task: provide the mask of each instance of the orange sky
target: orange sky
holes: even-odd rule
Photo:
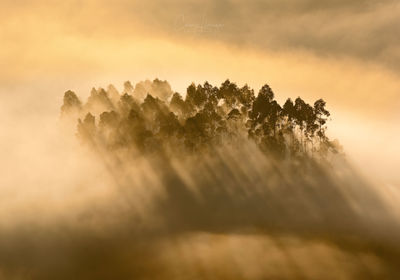
[[[400,183],[395,167],[400,165],[400,152],[397,144],[400,140],[397,130],[400,117],[400,91],[399,72],[400,52],[397,33],[400,19],[399,5],[394,1],[349,1],[335,0],[323,2],[315,0],[284,1],[240,1],[236,0],[216,1],[149,1],[145,2],[120,0],[114,1],[45,1],[5,0],[0,11],[0,106],[2,110],[4,127],[24,126],[28,119],[52,116],[56,119],[64,90],[71,89],[85,97],[92,86],[104,86],[113,82],[119,89],[125,80],[138,81],[148,78],[167,79],[175,90],[183,92],[188,84],[207,80],[218,85],[228,77],[242,86],[245,82],[257,90],[265,83],[270,84],[279,100],[300,95],[310,102],[320,97],[325,98],[332,113],[331,134],[343,143],[347,152],[360,164],[369,160],[368,172],[378,170],[392,184]]]

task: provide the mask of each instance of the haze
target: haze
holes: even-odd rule
[[[89,157],[83,161],[79,156],[83,152],[74,141],[72,132],[61,138],[58,121],[64,91],[71,89],[85,100],[92,87],[106,87],[111,83],[121,90],[124,80],[135,82],[157,78],[168,81],[174,90],[183,93],[191,82],[200,83],[207,81],[219,86],[227,78],[241,86],[247,83],[257,91],[263,84],[268,83],[277,95],[279,101],[300,96],[311,103],[318,98],[324,98],[332,115],[328,133],[330,137],[339,139],[349,160],[373,184],[379,187],[379,192],[395,210],[398,203],[400,186],[400,146],[399,122],[400,118],[400,36],[400,3],[394,0],[355,0],[240,1],[236,0],[204,1],[148,1],[106,0],[90,1],[3,0],[0,11],[0,149],[2,156],[0,162],[1,226],[8,227],[12,220],[22,224],[36,213],[44,214],[40,223],[52,223],[53,219],[74,219],[65,214],[65,207],[76,210],[86,204],[107,203],[114,193],[108,183],[113,182],[102,165]],[[218,234],[205,235],[193,238],[211,238],[217,247],[212,256],[223,256],[224,241]],[[199,242],[193,245],[197,251],[195,259],[206,259],[208,247]],[[327,254],[345,254],[314,243],[311,250],[321,250]],[[246,237],[233,235],[227,239],[234,244],[249,242]],[[171,243],[184,250],[189,250],[186,243],[179,239]],[[248,275],[259,275],[259,266],[255,265]],[[250,242],[273,243],[268,237],[260,242],[257,237]],[[172,251],[159,258],[168,259],[177,253]],[[94,183],[99,187],[95,191],[87,187]],[[162,247],[171,248],[172,244],[160,242]],[[378,267],[375,261],[363,255],[370,262]],[[85,170],[91,170],[93,175],[89,178]],[[242,260],[241,265],[248,267],[247,261]],[[189,259],[189,266],[196,261]]]

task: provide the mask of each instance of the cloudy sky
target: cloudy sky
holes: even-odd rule
[[[399,49],[400,5],[398,1],[386,0],[331,0],[327,1],[311,0],[271,0],[169,1],[87,0],[52,1],[4,0],[0,10],[0,95],[3,127],[24,126],[33,119],[47,120],[48,116],[57,116],[63,92],[70,88],[82,96],[87,95],[92,86],[107,86],[110,82],[120,88],[124,80],[137,81],[156,78],[167,79],[175,90],[183,92],[189,83],[209,81],[217,85],[228,78],[242,85],[246,83],[257,89],[265,83],[270,84],[280,101],[288,97],[294,98],[300,95],[310,102],[319,97],[325,98],[332,113],[331,134],[342,142],[351,157],[360,164],[369,160],[368,171],[379,171],[389,184],[399,184],[396,168],[400,163],[398,124],[400,117]],[[11,137],[7,129],[2,131],[2,136]]]

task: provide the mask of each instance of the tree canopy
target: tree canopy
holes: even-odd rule
[[[315,154],[322,155],[332,152],[337,153],[337,147],[326,136],[327,122],[330,115],[323,98],[310,105],[299,96],[293,102],[289,97],[282,107],[275,99],[275,95],[269,84],[264,84],[256,96],[253,89],[246,85],[241,88],[229,80],[224,81],[218,88],[206,82],[198,85],[193,83],[189,85],[184,96],[177,92],[173,93],[168,81],[156,80],[140,82],[134,86],[128,81],[124,83],[124,88],[121,95],[112,84],[106,89],[93,89],[86,103],[82,103],[74,92],[70,91],[65,92],[62,108],[63,116],[72,115],[68,112],[80,112],[77,135],[84,142],[100,144],[108,149],[131,148],[145,153],[163,150],[185,150],[189,152],[202,151],[214,145],[222,145],[246,138],[254,142],[265,152],[280,158],[284,158]]]

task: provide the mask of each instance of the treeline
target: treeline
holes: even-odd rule
[[[278,103],[272,90],[266,83],[257,94],[247,85],[240,87],[226,79],[218,88],[206,82],[202,85],[191,84],[187,89],[185,97],[178,93],[172,91],[168,81],[155,80],[140,82],[134,86],[129,82],[125,82],[121,95],[112,84],[106,90],[101,88],[92,90],[87,101],[84,105],[73,91],[65,91],[64,102],[61,108],[63,118],[78,118],[77,136],[84,142],[99,144],[108,149],[134,148],[142,152],[150,152],[171,150],[200,151],[214,145],[223,145],[247,138],[251,139],[264,151],[282,158],[317,154],[323,156],[330,152],[337,153],[337,145],[326,137],[326,124],[330,114],[323,99],[318,99],[312,106],[299,97],[294,100],[287,99],[283,106]]]

